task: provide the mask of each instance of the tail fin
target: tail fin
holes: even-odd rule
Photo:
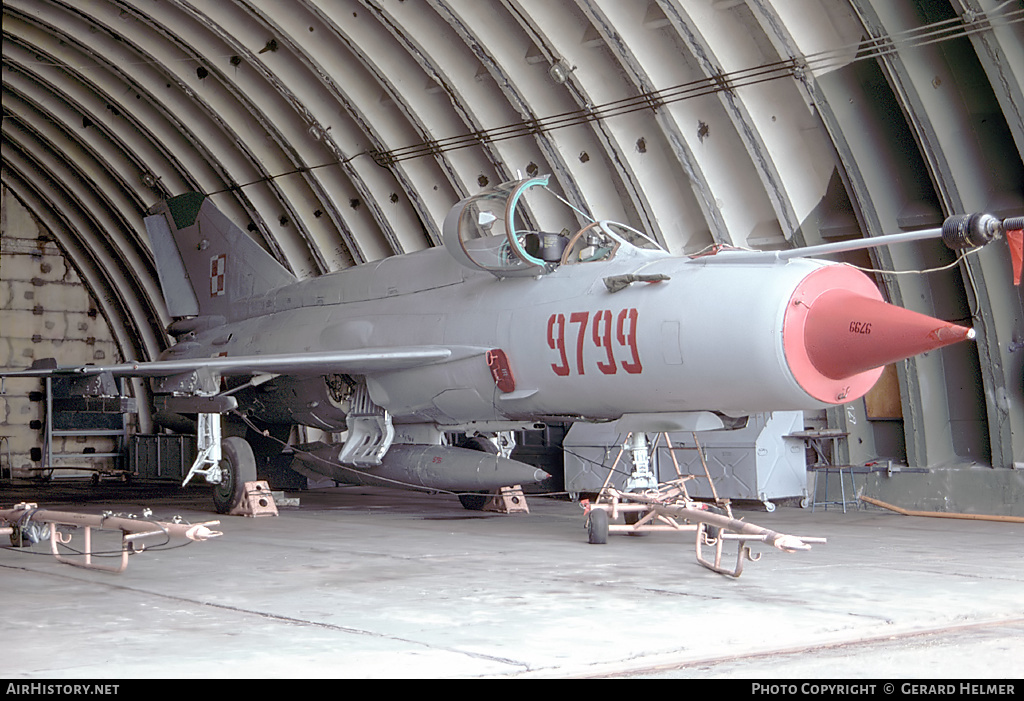
[[[170,316],[221,316],[228,320],[242,312],[234,303],[296,282],[296,278],[253,240],[236,226],[201,193],[187,193],[167,200],[163,212],[147,217],[145,223],[153,248],[164,295]]]

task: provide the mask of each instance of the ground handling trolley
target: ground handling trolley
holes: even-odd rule
[[[586,499],[580,502],[585,511],[589,543],[606,544],[609,533],[624,533],[638,535],[643,533],[684,531],[695,533],[696,558],[699,564],[719,574],[736,577],[741,575],[745,561],[757,561],[761,556],[752,552],[748,541],[767,543],[786,552],[809,550],[812,544],[826,543],[826,539],[783,534],[733,518],[729,500],[719,498],[709,474],[703,452],[694,433],[694,440],[716,503],[699,502],[689,496],[684,483],[694,475],[682,475],[667,432],[656,438],[655,444],[664,437],[674,463],[677,479],[640,489],[628,485],[625,491],[610,487],[608,483],[625,450],[634,451],[634,472],[629,482],[644,481],[635,479],[647,466],[642,464],[648,454],[645,444],[640,464],[636,459],[636,446],[641,444],[633,434],[628,435],[596,499],[592,502]],[[723,546],[726,541],[737,541],[736,565],[732,568],[722,566]],[[714,554],[710,557],[705,556],[705,547]],[[624,523],[614,523],[621,516]]]

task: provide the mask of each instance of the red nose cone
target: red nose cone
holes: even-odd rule
[[[813,303],[807,315],[804,338],[808,356],[815,368],[830,379],[841,380],[925,352],[974,337],[973,330],[901,308],[845,290],[836,289],[821,294]]]
[[[838,404],[854,400],[865,394],[875,384],[885,365],[931,350],[974,337],[973,330],[887,304],[870,278],[848,265],[828,265],[810,274],[799,284],[791,298],[784,320],[783,341],[787,362],[795,379],[808,394],[823,402]]]

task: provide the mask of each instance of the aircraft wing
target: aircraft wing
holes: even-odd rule
[[[366,349],[343,351],[305,352],[282,354],[172,359],[151,361],[132,361],[110,365],[87,365],[59,367],[53,362],[40,361],[25,369],[0,368],[0,377],[90,376],[108,373],[113,376],[136,377],[164,377],[204,369],[223,376],[240,376],[262,373],[312,376],[331,373],[364,374],[407,369],[485,353],[487,348],[423,346],[417,347]]]

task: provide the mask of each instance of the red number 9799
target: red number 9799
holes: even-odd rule
[[[588,311],[570,313],[567,321],[565,314],[558,313],[550,315],[547,325],[547,340],[549,348],[558,353],[558,362],[550,364],[556,375],[563,377],[570,375],[574,369],[577,375],[585,375],[585,348],[592,347],[597,351],[593,361],[598,371],[606,375],[616,374],[620,367],[628,374],[640,374],[642,370],[637,340],[638,311],[634,308],[620,310],[616,316],[612,310],[600,310],[591,315]],[[575,363],[570,364],[570,356]]]

